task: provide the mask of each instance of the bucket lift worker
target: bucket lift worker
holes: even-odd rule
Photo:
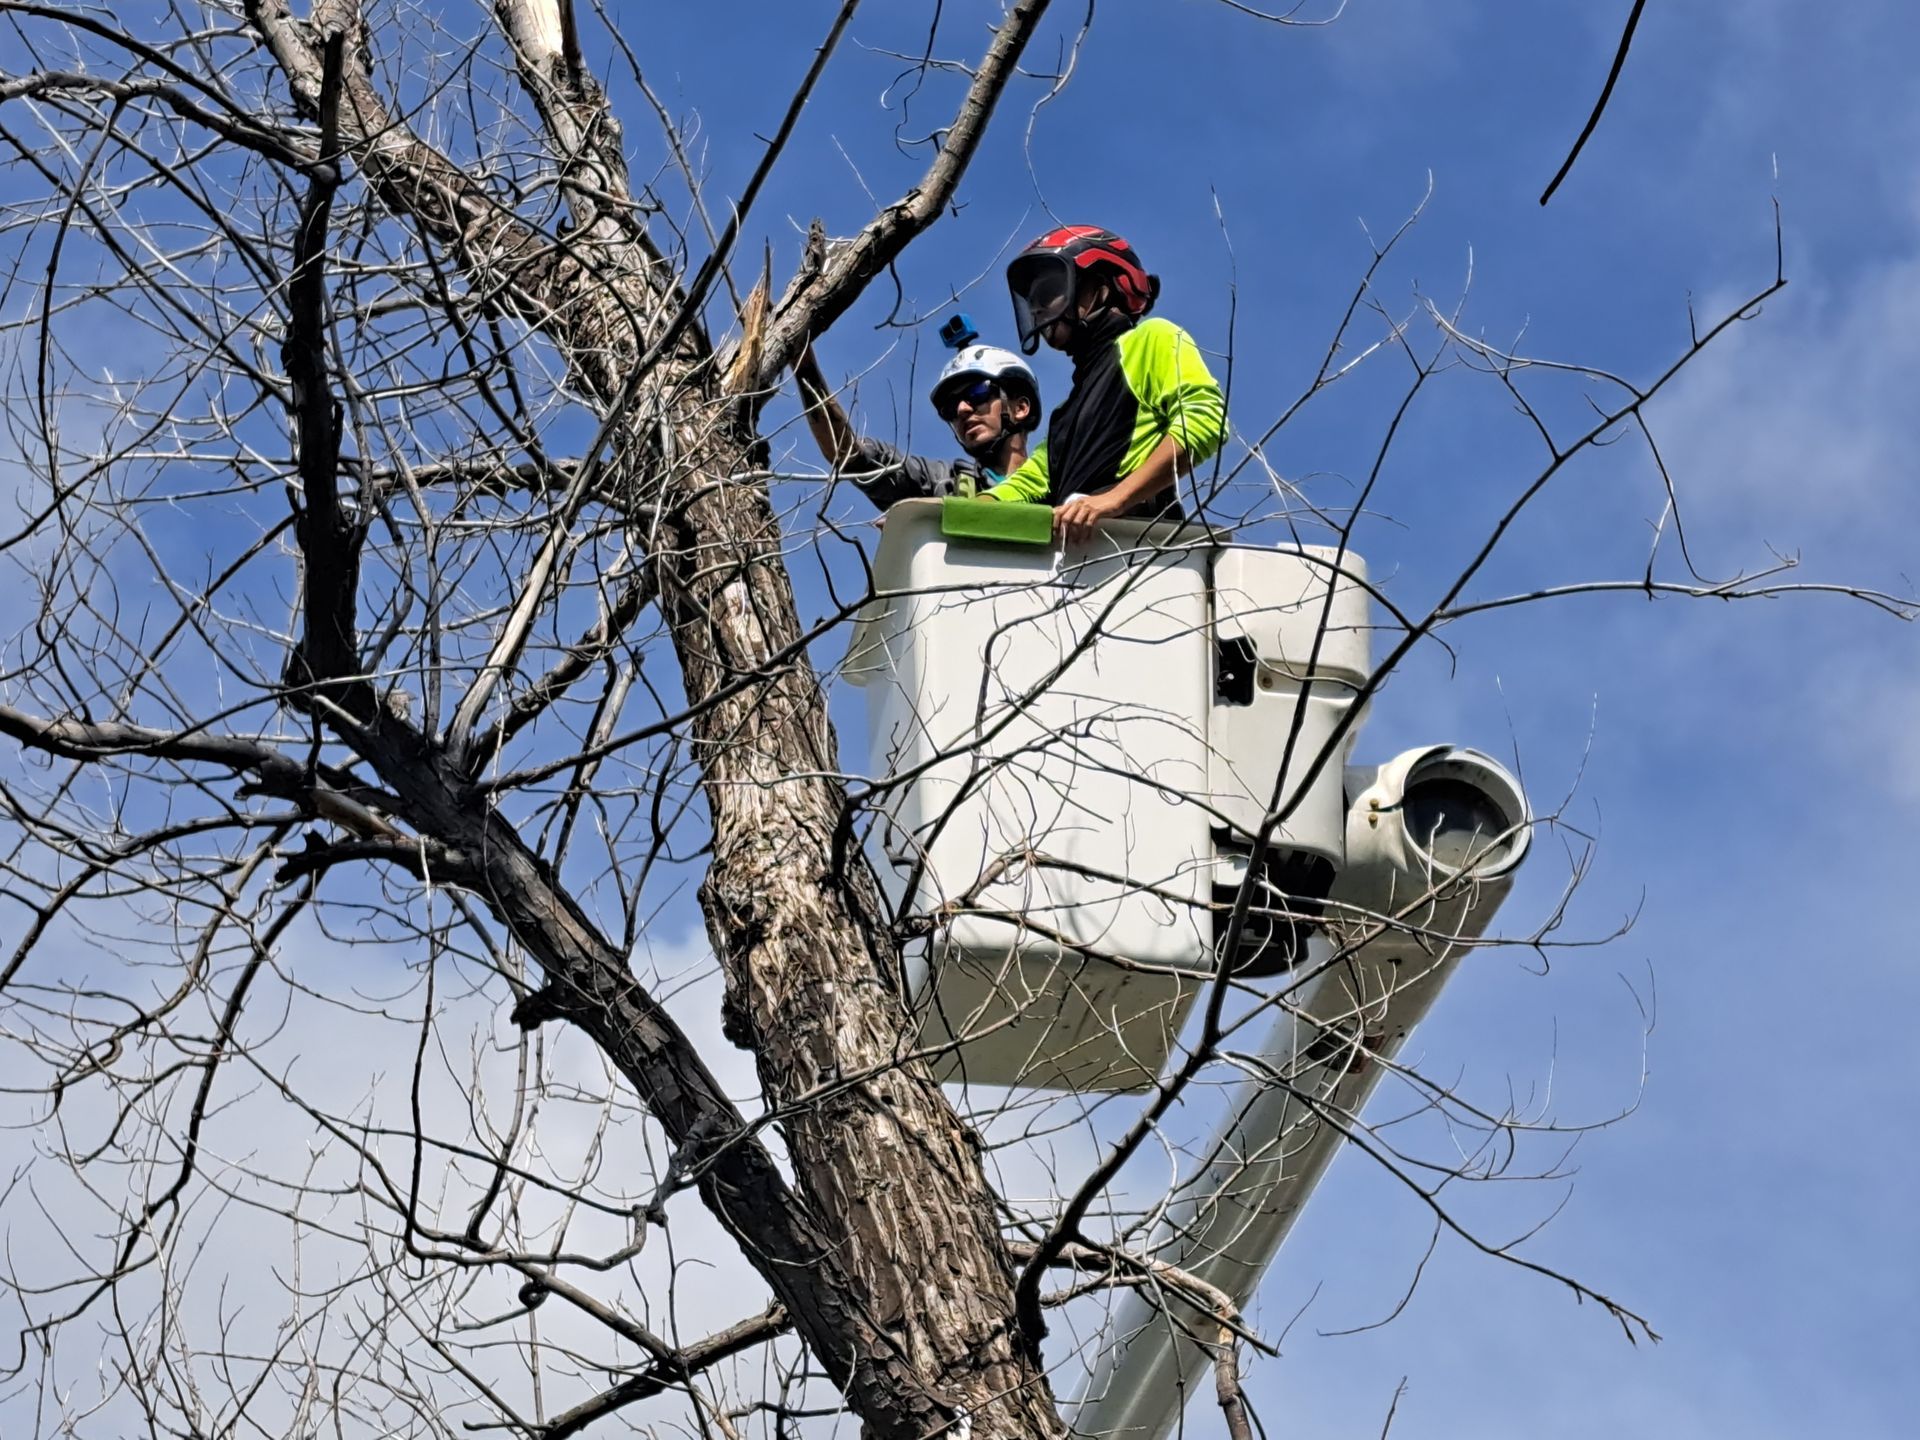
[[[979,334],[966,315],[954,315],[941,327],[941,340],[957,351],[937,375],[929,396],[938,414],[950,427],[965,456],[945,459],[908,454],[885,442],[857,433],[826,383],[810,345],[794,364],[810,429],[825,459],[883,511],[903,499],[970,495],[1001,482],[1028,459],[1028,435],[1039,426],[1042,411],[1037,380],[1030,366],[1018,355],[1001,348],[977,343]]]
[[[1001,502],[1043,502],[1055,505],[1055,537],[1070,541],[1088,539],[1099,521],[1117,517],[1180,517],[1177,478],[1218,451],[1226,434],[1223,396],[1190,335],[1169,320],[1145,318],[1160,293],[1160,278],[1148,274],[1126,239],[1096,226],[1065,226],[1039,237],[1009,264],[1007,273],[1022,349],[1033,355],[1041,339],[1073,358],[1072,392],[1050,417],[1046,441],[986,497]]]

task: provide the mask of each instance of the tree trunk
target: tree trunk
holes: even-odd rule
[[[746,346],[732,372],[745,394],[729,394],[689,298],[638,227],[613,222],[591,196],[569,192],[575,245],[553,247],[389,111],[364,71],[349,65],[342,81],[341,138],[385,203],[457,257],[475,286],[547,333],[611,430],[607,464],[588,458],[593,497],[635,515],[657,506],[658,525],[639,526],[694,714],[689,726],[711,819],[714,856],[700,899],[727,985],[728,1034],[755,1053],[763,1089],[788,1141],[801,1204],[794,1206],[756,1141],[735,1142],[702,1191],[792,1313],[796,1327],[876,1440],[956,1434],[964,1417],[976,1440],[1041,1440],[1064,1432],[1031,1337],[1015,1321],[1014,1274],[975,1140],[923,1066],[901,1063],[915,1037],[898,982],[900,957],[873,878],[846,831],[845,796],[823,691],[799,646],[798,614],[765,484],[742,480],[758,447],[751,420],[767,357]],[[465,787],[467,730],[486,703],[490,673],[463,700],[447,744],[397,757],[350,735],[427,826],[487,870],[479,892],[541,961],[547,981],[522,1020],[561,1016],[581,1026],[621,1064],[677,1144],[694,1149],[713,1139],[699,1125],[731,1113],[678,1035],[557,881],[520,841],[472,843],[507,826]],[[559,151],[619,194],[624,163],[586,143],[605,107],[570,62],[553,5],[503,0],[499,8]],[[285,0],[248,0],[248,14],[305,109],[320,109],[322,68],[315,31],[364,37],[356,0],[316,0],[312,28],[294,19]],[[996,63],[1010,68],[1044,4],[1026,0],[995,38]],[[896,242],[930,217],[900,212],[882,227]],[[516,641],[505,635],[494,651],[500,672],[516,663]],[[939,162],[949,188],[963,164],[958,151]],[[992,107],[972,101],[964,122],[977,130]],[[534,573],[517,605],[532,605],[545,585]],[[731,1175],[745,1199],[714,1189]]]
[[[778,551],[779,532],[764,485],[727,480],[724,461],[746,470],[746,444],[727,454],[723,443],[687,485],[695,495],[661,554],[663,603],[693,703],[705,701],[745,674],[765,677],[704,709],[692,724],[712,822],[715,855],[699,896],[726,978],[729,1034],[754,1052],[767,1102],[780,1113],[800,1190],[842,1254],[881,1352],[895,1345],[916,1381],[913,1389],[856,1374],[850,1388],[873,1436],[929,1437],[970,1416],[973,1436],[1027,1440],[1064,1433],[1033,1346],[1014,1320],[1012,1267],[974,1137],[922,1064],[901,1062],[916,1037],[898,981],[900,960],[872,874],[846,835],[836,744],[817,677],[802,654],[771,671],[769,659],[796,646],[800,629],[790,579]]]

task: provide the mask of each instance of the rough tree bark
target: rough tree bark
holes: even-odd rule
[[[1036,1345],[1015,1321],[1014,1275],[975,1140],[922,1066],[904,1062],[914,1030],[897,982],[900,957],[872,877],[844,832],[845,798],[822,690],[808,662],[765,483],[752,480],[757,399],[801,338],[845,309],[863,282],[938,214],[1045,4],[1023,3],[1010,11],[926,182],[832,259],[799,276],[767,327],[754,323],[730,366],[718,363],[697,319],[705,273],[684,290],[633,217],[614,117],[579,61],[569,13],[560,0],[501,0],[496,9],[568,187],[573,228],[560,248],[533,234],[388,110],[364,63],[348,64],[337,122],[340,142],[388,207],[457,254],[473,286],[548,335],[603,418],[604,451],[579,468],[561,511],[591,490],[652,519],[642,535],[687,692],[713,835],[713,861],[699,895],[727,983],[729,1035],[754,1052],[768,1104],[780,1115],[798,1185],[792,1194],[687,1044],[560,885],[487,803],[470,742],[497,678],[511,669],[547,573],[537,562],[491,660],[438,742],[382,710],[365,685],[324,714],[402,800],[406,820],[443,847],[443,870],[470,885],[541,963],[545,983],[517,1012],[525,1024],[563,1017],[595,1037],[698,1167],[704,1196],[774,1288],[812,1350],[877,1438],[949,1434],[964,1418],[974,1436],[1040,1437],[1062,1433]],[[250,0],[247,14],[305,112],[323,111],[328,36],[364,58],[370,46],[355,4],[321,0],[304,23],[280,0]]]

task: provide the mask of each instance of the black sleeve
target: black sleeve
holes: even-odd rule
[[[844,468],[844,475],[882,511],[905,499],[944,497],[956,493],[960,469],[957,463],[908,454],[885,442],[861,435],[857,440],[858,456]]]

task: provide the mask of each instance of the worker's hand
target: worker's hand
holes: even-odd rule
[[[1099,522],[1112,517],[1118,513],[1117,507],[1104,495],[1074,497],[1054,511],[1054,533],[1056,540],[1064,544],[1083,542],[1092,538]]]

